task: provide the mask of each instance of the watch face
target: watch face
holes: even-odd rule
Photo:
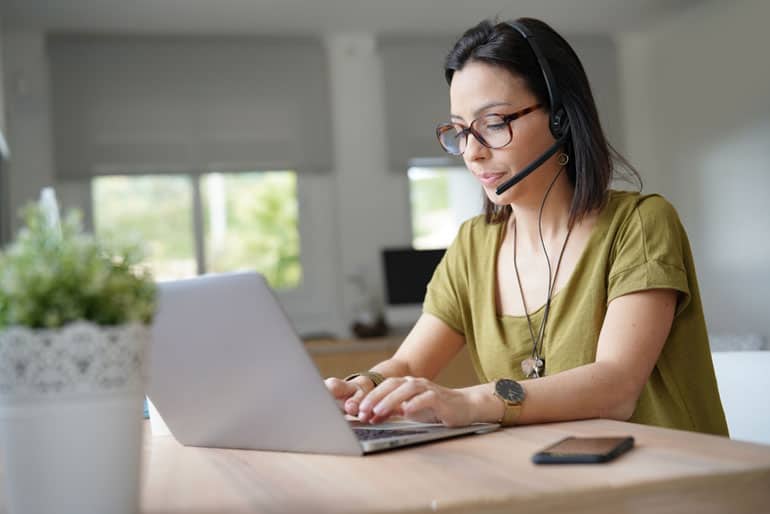
[[[519,403],[523,401],[525,395],[522,386],[516,381],[508,379],[501,379],[496,382],[495,387],[496,393],[504,399],[513,403]]]

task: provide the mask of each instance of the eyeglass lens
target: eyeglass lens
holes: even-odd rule
[[[468,132],[472,133],[481,144],[490,148],[500,148],[510,143],[512,135],[509,123],[504,120],[501,115],[492,114],[477,119],[473,121],[468,129],[458,124],[453,124],[445,126],[440,129],[439,139],[441,144],[447,152],[457,155],[462,154],[465,150],[467,144]]]

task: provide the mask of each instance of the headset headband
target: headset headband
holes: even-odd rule
[[[555,138],[560,138],[568,127],[568,118],[561,101],[561,98],[550,68],[549,64],[536,42],[536,38],[532,34],[526,26],[516,21],[512,21],[506,23],[521,35],[531,48],[543,75],[550,102],[550,129]]]

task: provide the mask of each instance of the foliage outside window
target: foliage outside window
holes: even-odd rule
[[[152,270],[155,277],[160,280],[181,278],[194,276],[196,272],[195,248],[192,212],[192,177],[184,176],[159,175],[133,176],[127,175],[94,178],[92,184],[94,229],[97,234],[132,237],[143,240],[148,256],[146,263]]]
[[[296,175],[291,172],[266,172],[258,173],[207,174],[202,177],[202,192],[203,198],[207,269],[212,272],[220,272],[252,268],[261,271],[272,286],[281,288],[296,287],[301,282],[300,243],[298,227],[298,204],[296,190]]]
[[[97,233],[119,232],[132,234],[145,242],[148,248],[148,264],[160,281],[194,276],[198,272],[220,272],[254,269],[264,274],[273,288],[284,289],[297,287],[302,279],[296,173],[291,171],[270,172],[246,172],[173,175],[131,175],[98,177],[93,180],[93,207],[94,227]],[[196,223],[196,195],[200,195],[198,204],[202,206],[201,218]],[[203,263],[198,262],[196,247],[203,250]],[[200,187],[194,187],[196,179]]]

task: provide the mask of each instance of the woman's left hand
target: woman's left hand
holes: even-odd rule
[[[431,423],[441,423],[450,427],[466,426],[474,422],[474,405],[468,391],[442,387],[425,378],[405,377],[390,377],[366,395],[359,405],[358,419],[362,422],[380,423],[395,415],[401,415],[410,420]]]

